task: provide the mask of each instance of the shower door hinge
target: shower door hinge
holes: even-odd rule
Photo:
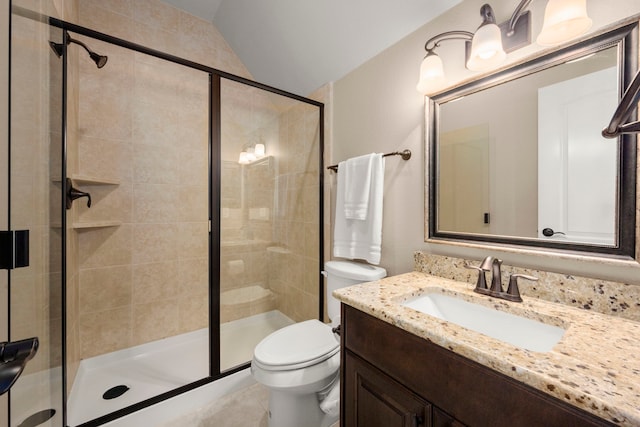
[[[25,267],[29,266],[29,230],[16,230],[14,231],[0,231],[0,269],[4,269],[8,270],[16,268]]]

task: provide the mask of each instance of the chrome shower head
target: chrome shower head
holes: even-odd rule
[[[88,48],[88,46],[82,42],[78,40],[74,39],[67,33],[67,45],[71,43],[75,43],[79,45],[85,49],[98,68],[102,68],[107,62],[108,58],[107,56],[98,54]],[[63,55],[64,49],[64,45],[61,43],[56,43],[52,41],[49,41],[49,45],[57,56],[60,57]]]

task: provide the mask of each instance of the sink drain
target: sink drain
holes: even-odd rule
[[[103,396],[103,399],[108,400],[114,399],[120,397],[130,389],[128,386],[124,385],[119,385],[114,387],[113,387],[104,392]]]
[[[32,415],[25,419],[22,423],[17,426],[19,427],[35,427],[49,420],[55,415],[56,411],[55,409],[47,409],[38,412]]]

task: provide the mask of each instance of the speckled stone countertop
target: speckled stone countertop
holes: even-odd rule
[[[412,272],[338,290],[332,294],[342,302],[413,334],[421,337],[607,420],[626,426],[640,426],[640,323],[525,296],[522,303],[515,303],[473,293],[473,285],[417,272]],[[404,301],[428,292],[439,292],[514,314],[565,328],[565,334],[550,352],[542,353],[526,350],[400,305]]]

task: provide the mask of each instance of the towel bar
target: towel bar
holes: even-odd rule
[[[411,157],[412,152],[408,149],[406,149],[402,151],[397,151],[389,153],[383,154],[383,157],[393,156],[397,156],[397,155],[401,156],[404,161],[409,160]],[[329,169],[335,172],[338,172],[338,165],[332,165],[327,167],[327,169]]]

